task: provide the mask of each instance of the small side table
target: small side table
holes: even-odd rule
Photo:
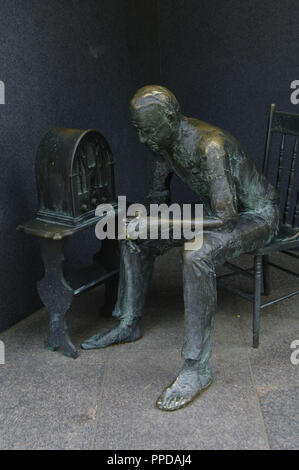
[[[71,306],[74,297],[105,282],[105,302],[104,309],[112,312],[117,296],[119,265],[119,256],[117,240],[101,240],[101,249],[94,257],[94,262],[90,266],[73,272],[67,276],[64,275],[63,266],[65,245],[69,237],[96,224],[95,219],[80,226],[71,226],[45,222],[37,218],[17,227],[21,232],[38,237],[45,271],[43,279],[37,283],[38,293],[50,316],[50,333],[44,344],[47,349],[54,351],[60,348],[66,356],[77,359],[78,353],[69,336],[66,320],[66,314]]]

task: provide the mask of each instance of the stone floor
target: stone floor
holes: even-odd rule
[[[299,367],[291,364],[291,342],[299,337],[298,296],[263,311],[261,330],[261,344],[258,350],[251,349],[251,304],[220,289],[214,339],[213,364],[214,382],[210,389],[184,409],[171,413],[162,412],[155,408],[155,400],[164,387],[172,381],[182,364],[180,352],[183,340],[183,306],[181,277],[178,250],[174,249],[158,260],[143,322],[143,338],[137,342],[95,351],[81,351],[78,360],[69,359],[57,352],[53,353],[43,349],[43,340],[47,333],[47,316],[44,308],[0,335],[6,346],[6,365],[0,365],[1,406],[0,415],[0,449],[148,449],[152,450],[231,449],[299,449]],[[103,288],[98,288],[77,298],[69,314],[70,334],[77,347],[84,338],[115,323],[113,319],[101,317],[100,306],[103,300]],[[273,271],[273,289],[277,294],[296,286],[296,279]],[[233,282],[245,286],[247,282],[239,278]],[[243,265],[248,264],[248,256],[238,261]]]

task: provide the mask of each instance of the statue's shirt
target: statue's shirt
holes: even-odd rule
[[[239,143],[227,132],[194,119],[187,119],[188,127],[183,133],[179,143],[168,157],[168,164],[176,175],[196,194],[203,203],[207,201],[211,208],[213,214],[223,219],[235,218],[240,212],[253,212],[264,213],[274,205],[278,203],[278,195],[276,191],[263,175],[258,172],[254,163],[247,155]]]

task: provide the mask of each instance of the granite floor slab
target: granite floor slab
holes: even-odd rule
[[[299,391],[299,385],[282,388],[274,388],[268,387],[260,388],[259,393],[262,411],[265,422],[270,445],[272,449],[279,450],[298,450],[299,446],[299,415],[298,411]]]
[[[41,354],[42,355],[33,354],[29,357],[19,356],[14,358],[14,362],[7,362],[5,366],[1,366],[0,373],[1,399],[0,428],[0,449],[89,449],[93,438],[95,423],[92,410],[96,413],[98,399],[105,368],[105,364],[100,361],[96,364],[86,356],[82,356],[78,361],[69,360],[59,355]]]
[[[79,359],[73,360],[43,349],[43,342],[47,332],[47,313],[42,309],[0,335],[6,346],[6,365],[0,365],[0,449],[7,449],[190,449],[298,449],[298,407],[299,365],[292,365],[290,343],[295,339],[299,339],[298,296],[263,311],[260,346],[256,351],[251,348],[252,322],[252,305],[222,289],[218,289],[218,306],[215,325],[212,363],[214,378],[214,384],[189,406],[174,413],[166,413],[156,409],[155,402],[159,394],[175,377],[182,364],[181,351],[184,335],[183,298],[179,249],[175,249],[157,260],[152,284],[142,324],[143,337],[134,343],[93,351],[80,351]],[[104,288],[97,288],[76,299],[68,316],[71,338],[78,349],[84,339],[97,332],[110,327],[116,323],[115,319],[101,315],[101,305],[104,299]],[[273,295],[283,292],[286,287],[292,289],[297,281],[273,270]],[[239,278],[232,281],[251,291],[246,279]],[[252,258],[246,257],[236,261],[240,266],[247,267]]]
[[[233,347],[225,351],[220,347],[216,348],[213,358],[214,384],[186,408],[172,413],[162,412],[155,407],[155,401],[163,389],[173,381],[182,364],[179,349],[170,348],[160,351],[156,349],[136,353],[129,351],[119,356],[117,350],[111,353],[101,412],[98,417],[96,437],[94,445],[96,449],[199,449],[268,449],[268,444],[257,398],[251,381],[247,358],[244,349]]]

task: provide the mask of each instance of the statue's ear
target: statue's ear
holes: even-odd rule
[[[171,123],[175,122],[176,118],[176,113],[171,111],[167,113],[168,118],[170,122]]]

